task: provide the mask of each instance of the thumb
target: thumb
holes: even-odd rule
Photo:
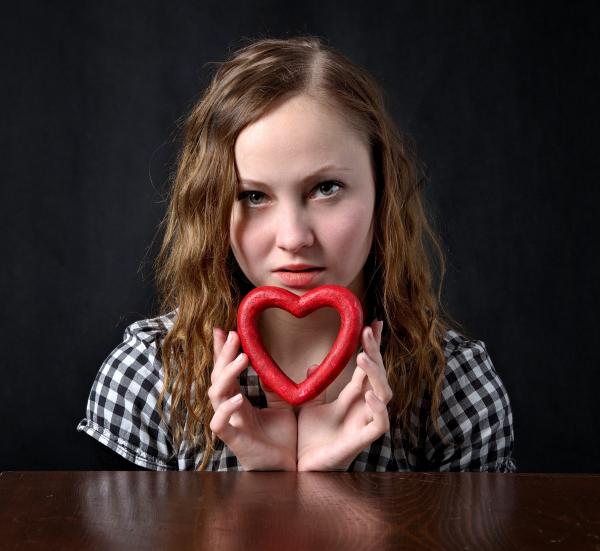
[[[307,372],[306,376],[307,378],[311,376],[317,368],[320,365],[318,364],[313,364],[307,368]]]
[[[290,404],[289,404],[284,400],[270,387],[259,378],[259,383],[263,390],[267,403],[267,407],[274,409],[286,409],[291,408]]]
[[[325,396],[326,390],[323,390],[319,395],[312,399],[306,402],[305,405],[317,405],[325,403]],[[307,378],[311,376],[316,370],[319,366],[319,364],[314,364],[309,366],[307,370]]]
[[[273,391],[271,387],[269,387],[259,376],[259,381],[262,388],[265,393],[273,393]]]

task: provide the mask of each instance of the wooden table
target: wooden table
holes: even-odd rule
[[[600,475],[467,473],[216,473],[117,471],[0,472],[0,549],[76,549],[129,550],[152,549],[269,550],[434,549],[467,550],[589,549],[600,550]]]

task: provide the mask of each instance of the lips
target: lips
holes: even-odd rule
[[[303,263],[295,263],[293,264],[283,265],[279,267],[273,271],[284,271],[288,272],[293,271],[291,272],[305,271],[313,269],[321,269],[324,267]]]
[[[279,271],[296,273],[299,272],[306,272],[311,271],[320,270],[320,268],[309,268],[311,269],[295,270],[279,270]]]
[[[314,268],[311,269],[295,271],[285,270],[280,270],[275,272],[275,276],[285,285],[291,287],[306,287],[314,283],[314,282],[324,270],[323,268]]]

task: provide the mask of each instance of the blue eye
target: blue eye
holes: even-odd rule
[[[320,184],[315,189],[319,188],[321,189],[327,187],[331,188],[331,186],[336,186],[340,188],[340,189],[344,186],[340,183],[335,181],[328,181]],[[332,195],[326,194],[324,195],[328,197]]]
[[[247,197],[259,195],[261,196],[263,195],[261,192],[257,191],[243,191],[245,192],[241,192],[238,196],[238,201],[244,201]],[[256,204],[251,202],[250,202],[251,205]]]
[[[325,197],[331,197],[337,194],[339,191],[331,193],[332,186],[339,188],[340,190],[345,186],[341,182],[335,181],[327,181],[321,183],[316,186],[313,190],[321,190]],[[251,200],[251,196],[258,200],[264,196],[264,193],[254,190],[248,190],[239,193],[237,199],[239,201],[244,201],[249,198],[248,204],[251,206],[257,206],[262,204]],[[325,191],[325,189],[329,189],[329,191]]]

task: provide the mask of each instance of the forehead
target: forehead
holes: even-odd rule
[[[235,143],[235,157],[237,168],[241,178],[264,180],[275,176],[280,177],[282,172],[291,175],[313,170],[316,166],[333,165],[357,168],[369,158],[368,149],[363,136],[350,126],[339,112],[305,96],[298,96],[287,100],[241,131]]]

